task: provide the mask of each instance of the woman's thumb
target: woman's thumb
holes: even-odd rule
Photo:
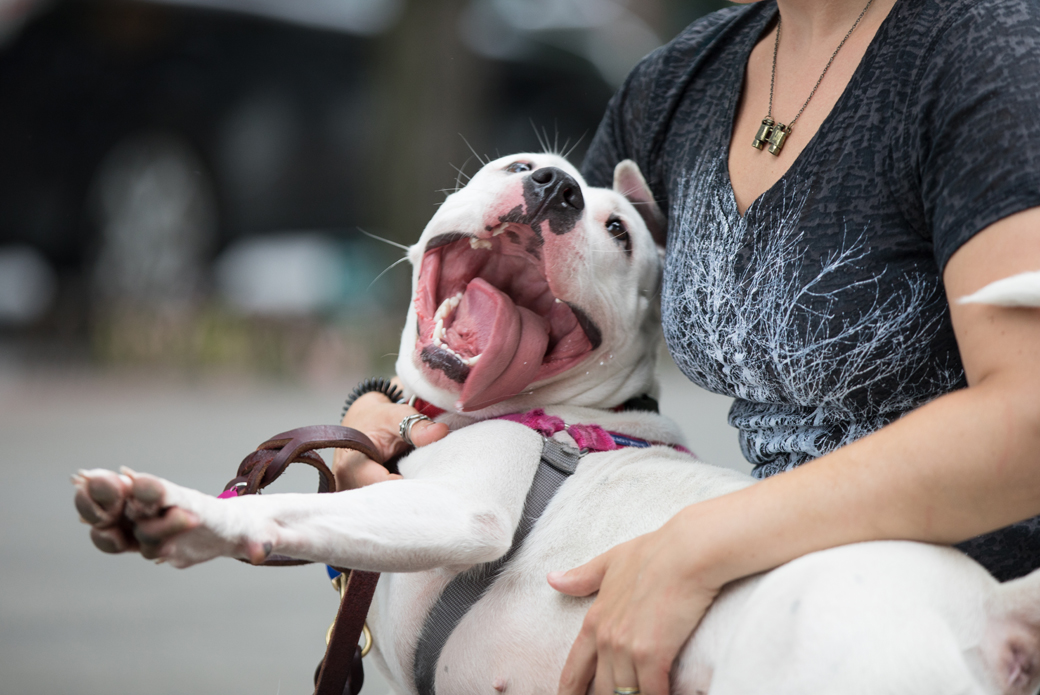
[[[598,591],[607,567],[606,555],[600,555],[585,564],[566,572],[550,572],[547,576],[548,583],[559,592],[572,596],[580,597],[587,596]]]
[[[446,424],[425,420],[421,420],[412,427],[410,436],[414,444],[418,447],[422,447],[441,439],[447,435],[449,430]]]

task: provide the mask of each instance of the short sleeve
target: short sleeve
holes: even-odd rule
[[[628,158],[636,161],[642,171],[647,172],[648,165],[646,147],[650,125],[646,106],[652,101],[653,87],[661,58],[663,47],[644,58],[627,77],[624,83],[610,100],[603,118],[591,142],[582,166],[583,176],[592,187],[608,187],[612,185],[614,168],[618,162]]]
[[[670,43],[655,50],[640,61],[611,100],[588,150],[582,168],[584,177],[592,186],[609,187],[612,183],[614,166],[621,160],[630,159],[636,162],[659,202],[663,204],[666,188],[657,167],[657,150],[662,145],[671,116],[689,80],[710,57],[712,44],[743,18],[751,14],[751,7],[733,7],[714,12],[694,22]]]
[[[936,261],[941,271],[955,251],[977,233],[1002,218],[1040,204],[1040,150],[1035,141],[1040,123],[1040,4],[1026,0],[982,0],[951,19],[937,32],[917,89],[919,109],[910,124],[917,130],[921,195],[925,220],[931,233]]]

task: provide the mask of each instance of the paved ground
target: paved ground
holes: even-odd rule
[[[335,383],[308,387],[208,378],[189,380],[139,375],[109,375],[74,373],[22,374],[0,369],[0,593],[0,695],[221,694],[309,694],[313,670],[324,649],[324,634],[336,607],[335,595],[319,567],[255,568],[232,561],[217,561],[183,572],[128,556],[108,557],[93,549],[73,507],[69,477],[77,468],[128,466],[158,474],[203,490],[220,491],[244,454],[270,434],[295,426],[334,421],[343,396],[356,381],[354,374]],[[671,366],[663,370],[662,410],[681,423],[693,447],[705,460],[744,469],[733,430],[724,423],[729,401],[694,388]],[[279,489],[309,491],[314,481],[302,470]],[[371,668],[364,695],[383,695],[388,689]]]

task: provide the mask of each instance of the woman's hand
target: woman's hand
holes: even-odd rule
[[[701,581],[691,560],[689,539],[682,536],[682,521],[677,517],[660,529],[627,542],[566,573],[550,573],[549,584],[562,593],[574,596],[585,596],[600,591],[587,615],[562,671],[559,695],[584,695],[592,681],[595,695],[612,695],[615,688],[638,687],[642,695],[669,695],[669,674],[674,660],[719,591],[719,587]]]
[[[343,426],[351,427],[367,435],[373,442],[385,461],[408,448],[400,436],[399,425],[404,418],[419,412],[405,404],[395,404],[381,392],[369,392],[358,398],[351,406],[341,422]],[[339,449],[334,453],[333,470],[338,490],[351,489],[387,480],[398,479],[399,475],[389,473],[386,468],[356,451]],[[416,446],[424,446],[442,438],[449,432],[446,425],[425,420],[419,420],[411,427],[410,436]]]

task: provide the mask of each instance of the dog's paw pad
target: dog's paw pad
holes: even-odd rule
[[[96,528],[92,528],[90,535],[93,545],[103,552],[113,554],[121,553],[129,549],[129,544],[120,529],[116,528],[108,528],[104,529]]]
[[[110,473],[106,475],[94,475],[87,479],[87,488],[93,501],[105,509],[110,509],[121,505],[125,497],[125,493],[118,477]]]
[[[134,478],[133,494],[136,500],[146,504],[151,504],[160,505],[163,501],[165,490],[161,481],[151,476],[143,475],[139,475]]]
[[[130,496],[127,501],[127,515],[135,521],[160,516],[163,507],[167,505],[166,499],[166,492],[163,481],[153,476],[145,474],[132,474],[132,486]]]
[[[74,500],[75,506],[81,518],[90,525],[96,525],[103,522],[102,516],[98,512],[88,493],[83,490],[77,490]]]
[[[125,482],[117,475],[109,471],[95,470],[93,471],[82,471],[72,479],[77,489],[74,501],[77,510],[83,520],[89,524],[102,527],[115,524],[122,515],[126,494]]]

